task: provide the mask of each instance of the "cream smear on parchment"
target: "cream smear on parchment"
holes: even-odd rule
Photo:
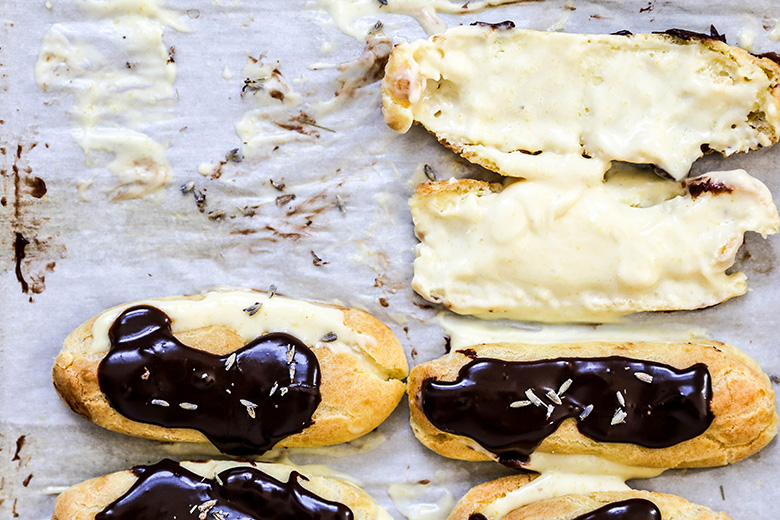
[[[189,32],[189,28],[179,20],[181,13],[164,8],[162,0],[80,0],[76,3],[88,23],[55,24],[43,37],[35,70],[36,83],[46,92],[60,92],[73,95],[73,106],[70,112],[72,123],[71,134],[85,153],[88,166],[93,166],[94,152],[104,152],[114,156],[107,166],[117,179],[117,185],[112,192],[113,199],[128,199],[145,197],[166,186],[171,181],[171,167],[166,154],[168,146],[148,133],[152,124],[172,118],[171,108],[175,103],[174,83],[177,75],[174,48],[166,46],[163,41],[164,29],[168,27],[180,32]]]
[[[433,479],[412,483],[392,484],[386,489],[397,510],[408,520],[446,520],[455,504],[455,500],[452,494],[440,482],[442,472],[437,472]]]
[[[439,13],[456,14],[473,12],[489,7],[518,2],[520,0],[485,0],[475,1],[453,0],[389,0],[385,1],[373,0],[309,0],[306,5],[311,8],[316,8],[326,11],[331,17],[336,25],[342,32],[359,40],[363,39],[366,33],[366,25],[359,23],[359,19],[367,17],[375,18],[379,15],[386,14],[394,14],[410,16],[416,20],[429,35],[438,34],[447,29],[447,25],[438,15]]]
[[[375,110],[378,100],[369,101],[365,99],[378,97],[377,89],[370,90],[362,88],[380,81],[392,47],[392,39],[382,31],[382,24],[378,24],[365,36],[366,44],[360,56],[355,60],[334,65],[318,63],[311,66],[312,70],[337,69],[337,76],[329,83],[315,85],[317,92],[328,92],[328,97],[318,99],[314,94],[301,92],[298,86],[307,84],[307,77],[289,80],[283,75],[281,63],[264,55],[256,57],[249,56],[241,74],[243,81],[241,96],[243,103],[247,105],[247,110],[236,124],[236,132],[241,141],[240,156],[255,159],[268,158],[279,146],[292,142],[314,142],[318,140],[326,145],[329,141],[340,138],[345,125],[358,125],[369,111]],[[213,175],[220,163],[201,163],[197,170],[204,175]],[[349,112],[340,110],[349,105]]]

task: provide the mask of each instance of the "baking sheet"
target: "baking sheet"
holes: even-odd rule
[[[201,162],[220,163],[228,151],[240,146],[234,126],[253,105],[240,95],[247,55],[280,61],[279,70],[307,104],[330,100],[338,87],[337,69],[310,70],[310,64],[350,62],[360,56],[364,45],[335,29],[328,15],[299,0],[229,1],[171,1],[168,8],[198,11],[198,17],[183,16],[192,33],[165,30],[164,44],[176,46],[176,102],[150,131],[168,146],[173,182],[159,195],[148,199],[111,201],[116,180],[106,168],[107,158],[95,156],[91,169],[71,135],[70,96],[41,92],[32,73],[42,37],[53,23],[75,24],[85,31],[93,24],[71,1],[25,2],[5,1],[0,18],[0,164],[4,204],[0,205],[0,317],[0,518],[49,519],[54,503],[53,489],[164,457],[197,458],[215,454],[203,448],[167,445],[108,432],[76,416],[60,402],[50,382],[50,368],[65,336],[82,322],[112,305],[141,298],[197,292],[218,285],[264,288],[276,283],[281,294],[363,308],[389,324],[404,346],[412,365],[444,354],[443,332],[433,317],[438,313],[410,290],[415,239],[406,201],[420,178],[420,164],[430,164],[439,176],[485,176],[485,172],[459,159],[419,128],[398,136],[383,124],[377,85],[362,89],[328,117],[328,128],[314,137],[293,132],[269,157],[225,164],[219,179],[197,173]],[[441,15],[448,24],[511,19],[520,27],[578,32],[651,31],[677,27],[706,33],[712,23],[733,43],[753,44],[753,52],[780,51],[780,44],[767,38],[780,17],[780,5],[771,0],[686,2],[568,1],[523,2],[460,16]],[[447,460],[422,448],[408,428],[408,408],[405,401],[368,441],[329,450],[293,450],[288,455],[292,462],[326,464],[357,479],[396,518],[404,518],[386,492],[389,484],[426,481],[435,501],[448,492],[457,500],[471,486],[511,472],[493,463],[465,463]],[[779,323],[780,275],[774,269],[780,246],[777,236],[766,241],[750,234],[736,265],[748,274],[749,294],[704,311],[641,315],[627,321],[652,327],[698,327],[714,339],[731,342],[753,356],[777,382],[780,360],[774,342]],[[780,454],[775,442],[754,457],[729,467],[669,472],[654,479],[634,482],[635,487],[670,492],[738,518],[769,519],[780,498],[776,475]],[[780,198],[779,147],[724,159],[710,156],[696,163],[694,171],[743,168],[766,183]],[[386,32],[396,41],[426,36],[418,24],[408,16],[382,15]],[[192,181],[207,195],[205,212],[200,212],[191,194],[182,195],[177,187]],[[15,248],[18,233],[29,241],[18,272],[29,286],[26,294],[17,278]],[[208,219],[208,211],[225,211],[222,220]],[[277,196],[296,195],[277,206]],[[40,181],[45,181],[46,195],[40,198]],[[377,18],[369,17],[363,23],[369,28]],[[315,265],[313,252],[326,263]],[[283,193],[270,185],[285,183]]]

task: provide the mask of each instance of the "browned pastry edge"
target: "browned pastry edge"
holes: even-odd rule
[[[313,416],[314,424],[299,433],[286,438],[278,443],[276,447],[328,446],[353,440],[375,429],[396,407],[405,392],[404,379],[408,372],[407,362],[401,345],[390,329],[374,317],[360,310],[317,304],[326,307],[344,310],[344,325],[353,330],[373,336],[377,340],[375,346],[366,348],[366,352],[381,375],[368,370],[356,354],[313,348],[321,367],[322,379],[320,388],[322,400]],[[97,368],[106,353],[91,353],[87,350],[92,341],[92,327],[99,315],[82,324],[66,338],[63,349],[55,360],[52,376],[54,385],[60,396],[71,409],[85,418],[112,431],[162,441],[208,443],[207,438],[198,430],[182,428],[170,428],[133,421],[121,415],[112,408],[99,386]],[[176,333],[177,338],[189,346],[215,354],[224,355],[243,347],[243,341],[235,331],[223,326],[213,326]],[[202,296],[184,296],[174,298],[197,299]]]
[[[768,444],[777,433],[778,423],[774,393],[771,383],[756,362],[737,349],[727,344],[705,340],[693,342],[663,343],[635,342],[593,342],[550,345],[486,344],[470,347],[479,358],[495,358],[513,361],[525,361],[563,357],[593,357],[620,356],[663,363],[680,369],[704,362],[711,373],[713,393],[711,408],[715,419],[703,434],[668,448],[654,449],[626,443],[603,443],[591,440],[578,432],[575,419],[566,419],[556,432],[545,439],[536,451],[540,453],[595,455],[617,463],[652,468],[708,467],[733,463],[754,454]],[[444,432],[432,425],[421,410],[419,396],[421,385],[428,378],[453,381],[461,368],[472,360],[473,355],[464,355],[462,350],[412,368],[408,383],[408,390],[411,413],[410,422],[415,435],[424,445],[445,457],[476,461],[494,459],[469,438]]]
[[[596,492],[585,495],[566,495],[535,502],[511,511],[501,520],[570,520],[611,503],[637,498],[648,500],[658,506],[664,520],[731,520],[725,513],[717,513],[705,507],[691,503],[678,496],[653,492],[632,490],[628,491]],[[447,520],[468,520],[471,515],[480,511],[496,500],[530,482],[536,477],[525,475],[515,475],[498,479],[475,487],[468,491],[457,504],[449,516]],[[490,517],[489,520],[499,520]]]
[[[99,477],[76,484],[60,494],[56,501],[52,520],[91,520],[111,503],[123,495],[138,479],[129,469]],[[356,486],[338,479],[315,476],[299,468],[275,463],[248,463],[279,480],[286,481],[290,472],[294,470],[308,478],[299,480],[300,485],[325,499],[346,504],[355,514],[355,520],[390,520],[389,516],[370,495]],[[236,466],[240,463],[232,463],[231,466]],[[193,519],[198,517],[193,514]]]

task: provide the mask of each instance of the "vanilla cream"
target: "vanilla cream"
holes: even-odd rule
[[[584,325],[580,324],[528,324],[516,322],[486,321],[442,311],[434,319],[450,339],[451,352],[481,344],[511,343],[530,344],[543,344],[594,341],[632,342],[639,341],[670,342],[688,341],[711,336],[705,328],[681,324],[667,323],[663,325],[617,324]]]
[[[412,285],[421,296],[459,313],[490,319],[503,318],[549,322],[611,322],[628,313],[656,310],[694,309],[713,305],[747,291],[745,273],[725,274],[733,262],[747,230],[767,235],[777,232],[780,222],[768,188],[742,170],[714,172],[689,183],[713,188],[693,197],[683,185],[629,169],[612,173],[605,182],[590,188],[579,184],[563,186],[553,181],[523,181],[500,187],[462,187],[455,181],[423,186],[410,201],[416,234],[419,238]]]
[[[388,488],[388,493],[398,511],[409,520],[446,520],[455,504],[454,496],[444,487],[429,482],[427,483],[401,484],[391,484]]]

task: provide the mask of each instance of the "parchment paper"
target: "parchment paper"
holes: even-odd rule
[[[297,135],[265,159],[226,164],[217,180],[196,173],[201,161],[217,162],[240,144],[233,126],[251,106],[240,95],[243,79],[240,72],[249,54],[280,61],[279,70],[306,100],[328,100],[336,90],[335,69],[309,70],[314,62],[336,64],[357,59],[364,45],[336,30],[325,13],[304,8],[304,0],[220,1],[176,0],[169,8],[198,10],[198,18],[183,18],[194,31],[188,34],[166,30],[165,43],[176,46],[178,99],[169,119],[154,130],[169,147],[174,182],[158,198],[110,202],[109,191],[116,183],[102,161],[90,169],[71,136],[70,97],[43,93],[36,85],[33,72],[41,38],[54,22],[92,24],[69,2],[8,0],[0,6],[0,134],[3,198],[0,217],[0,518],[49,519],[56,497],[46,491],[164,457],[199,458],[216,455],[204,448],[165,445],[105,431],[75,415],[58,399],[50,380],[51,365],[67,334],[86,319],[115,304],[148,297],[194,293],[220,284],[264,289],[273,283],[287,296],[364,308],[390,325],[403,344],[412,365],[444,354],[443,331],[431,320],[438,311],[413,294],[410,285],[415,238],[406,201],[420,178],[419,165],[429,163],[440,177],[486,175],[480,169],[464,163],[419,127],[398,136],[383,124],[377,85],[363,89],[329,119],[331,131],[319,131],[320,138]],[[712,23],[734,44],[755,35],[754,52],[780,51],[766,36],[780,17],[780,4],[772,0],[730,1],[643,2],[550,0],[515,4],[468,15],[442,17],[450,24],[511,19],[520,27],[578,32],[651,31],[677,27],[706,33]],[[471,486],[511,472],[493,463],[458,463],[429,452],[415,440],[408,426],[408,408],[405,401],[371,439],[372,449],[357,447],[289,453],[293,462],[326,464],[357,479],[396,518],[403,518],[387,494],[387,485],[430,479],[429,489],[447,490],[457,499]],[[756,359],[769,375],[780,375],[780,361],[775,340],[780,322],[780,272],[775,270],[780,241],[750,235],[736,265],[748,273],[751,292],[709,310],[636,316],[627,323],[704,328],[711,338],[735,344]],[[673,493],[744,520],[774,519],[780,498],[777,473],[780,452],[775,441],[758,455],[730,467],[670,472],[654,479],[634,482],[637,487]],[[765,182],[780,199],[779,147],[724,159],[710,156],[695,164],[695,171],[742,168]],[[396,41],[426,36],[414,20],[400,16],[385,16],[385,30]],[[182,195],[177,187],[190,181],[207,194],[207,211],[225,210],[226,218],[215,221],[198,211],[191,194]],[[17,280],[14,247],[18,232],[29,242],[18,272],[30,287],[26,294]],[[46,196],[35,198],[36,176],[46,182]],[[277,206],[276,197],[294,193],[295,199]],[[80,194],[77,185],[92,178],[94,183]],[[286,185],[283,193],[271,186],[268,179]],[[312,250],[327,264],[314,265]],[[226,66],[234,78],[222,76]]]

